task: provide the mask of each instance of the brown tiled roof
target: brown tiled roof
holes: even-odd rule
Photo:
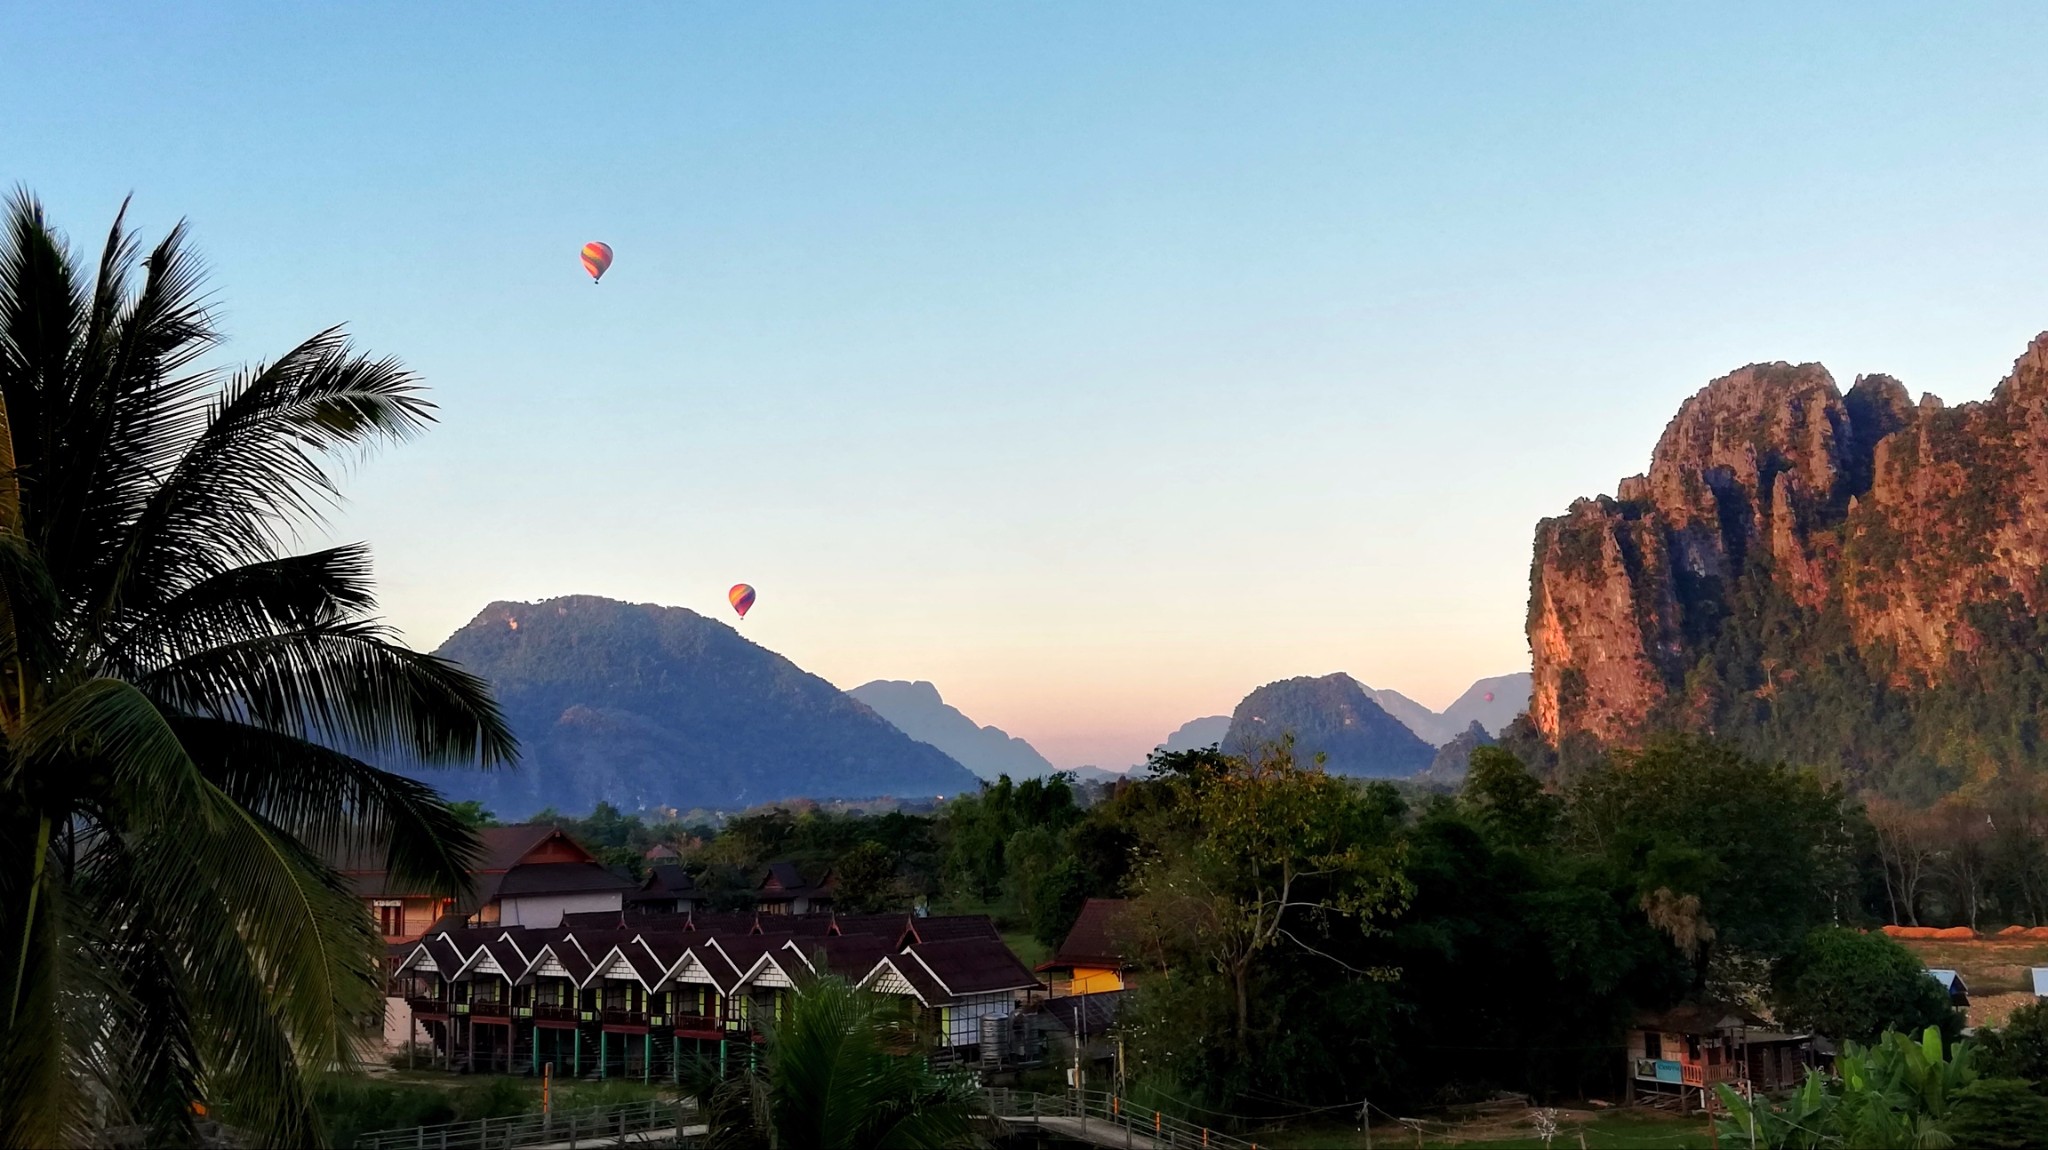
[[[800,938],[791,940],[786,946],[800,954],[818,973],[835,975],[856,982],[873,970],[879,960],[896,950],[895,940],[881,935],[832,935],[820,938]]]
[[[473,888],[461,904],[470,911],[497,899],[504,875],[519,865],[519,861],[557,836],[588,863],[595,865],[595,858],[556,825],[523,825],[483,828],[478,831],[480,851],[476,864],[469,869]],[[383,848],[358,847],[330,860],[353,894],[361,898],[447,895],[455,892],[437,891],[392,880],[386,869],[386,855]]]
[[[496,897],[507,897],[614,890],[622,892],[633,890],[634,884],[596,863],[539,863],[516,865],[504,874],[497,886]]]
[[[550,955],[554,957],[563,967],[573,981],[580,985],[588,980],[593,968],[589,960],[574,946],[555,941],[545,944],[533,954],[527,970],[520,975],[522,979],[531,977]]]
[[[1762,1018],[1738,1005],[1718,1002],[1684,1003],[1661,1012],[1644,1011],[1637,1015],[1634,1024],[1638,1029],[1653,1029],[1661,1032],[1694,1035],[1709,1035],[1725,1029],[1763,1025]]]
[[[829,917],[840,934],[868,934],[889,936],[899,944],[907,938],[912,916],[906,912],[894,912],[879,914],[846,914],[836,912]]]
[[[766,871],[755,889],[757,897],[771,902],[802,897],[817,897],[831,894],[837,885],[836,875],[828,871],[814,882],[803,875],[794,864],[784,861],[767,863]]]
[[[1041,987],[1039,980],[1000,939],[960,938],[950,940],[912,944],[905,952],[924,965],[952,996],[960,996]]]
[[[910,917],[906,931],[915,942],[933,942],[967,938],[977,938],[1001,941],[1001,935],[990,916],[984,915],[959,915],[951,916]]]
[[[881,970],[884,965],[893,970],[908,983],[926,1006],[936,1006],[953,1001],[954,997],[936,980],[928,969],[907,953],[895,953],[883,957],[877,964],[876,971]]]
[[[625,919],[623,910],[617,911],[598,911],[566,912],[561,915],[560,926],[576,931],[609,930],[625,929],[631,924]]]
[[[770,862],[766,868],[766,873],[757,886],[761,891],[772,891],[791,892],[809,885],[794,864],[787,862]]]
[[[649,872],[637,891],[627,896],[628,900],[636,902],[671,901],[681,897],[692,897],[696,890],[694,880],[683,867],[673,864],[659,864],[650,867]]]
[[[505,872],[552,838],[558,836],[586,858],[594,862],[594,857],[558,826],[550,824],[526,824],[513,826],[483,828],[478,832],[483,851],[472,873]]]
[[[737,913],[693,911],[679,919],[675,929],[725,934],[743,934],[756,931],[759,917],[752,912]]]
[[[1115,921],[1127,904],[1125,899],[1086,899],[1075,922],[1052,959],[1038,968],[1042,970],[1080,966],[1120,968],[1123,961],[1114,933]]]

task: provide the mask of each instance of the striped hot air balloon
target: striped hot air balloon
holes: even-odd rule
[[[595,285],[613,262],[613,251],[607,243],[593,241],[583,246],[581,253],[582,265],[591,276]]]
[[[756,598],[755,590],[749,585],[743,583],[734,585],[729,592],[729,602],[743,620]]]

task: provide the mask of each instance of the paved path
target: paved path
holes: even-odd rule
[[[534,1145],[521,1144],[521,1150],[588,1150],[597,1147],[628,1146],[655,1144],[672,1144],[678,1141],[676,1128],[669,1127],[631,1133],[624,1136],[593,1134],[573,1142],[565,1141]],[[708,1125],[687,1126],[683,1130],[683,1137],[701,1137],[708,1133]]]
[[[1038,1116],[1004,1117],[1003,1122],[1015,1125],[1035,1125],[1052,1132],[1099,1146],[1113,1148],[1129,1147],[1133,1150],[1157,1150],[1165,1144],[1156,1142],[1148,1135],[1127,1131],[1121,1126],[1096,1118],[1087,1120],[1084,1126],[1082,1118],[1069,1116]]]

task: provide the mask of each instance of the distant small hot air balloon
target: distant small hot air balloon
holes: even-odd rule
[[[729,592],[729,602],[743,620],[755,600],[756,596],[754,589],[749,585],[743,583],[734,585]]]
[[[607,243],[593,241],[583,246],[581,253],[582,265],[591,276],[595,285],[612,263],[614,253]]]
[[[1494,701],[1494,692],[1485,692],[1483,696],[1485,702],[1490,702]]]

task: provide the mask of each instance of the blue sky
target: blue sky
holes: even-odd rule
[[[101,231],[125,193],[146,233],[187,217],[212,267],[233,357],[259,358],[335,321],[419,371],[443,409],[435,432],[362,466],[333,532],[375,545],[388,614],[418,646],[433,646],[489,600],[590,592],[720,612],[735,580],[761,589],[744,632],[846,687],[876,677],[931,679],[968,714],[1029,738],[1058,763],[1128,764],[1185,718],[1225,711],[1259,682],[1341,669],[1440,706],[1475,678],[1527,666],[1522,623],[1534,522],[1645,467],[1654,438],[1685,395],[1746,361],[1821,360],[1841,379],[1883,370],[1953,401],[1983,397],[2048,318],[2048,92],[2033,61],[2048,15],[2040,6],[1141,4],[638,5],[59,5],[0,3],[0,182],[30,186],[81,242]],[[618,263],[592,288],[575,260],[586,239],[610,241]]]

